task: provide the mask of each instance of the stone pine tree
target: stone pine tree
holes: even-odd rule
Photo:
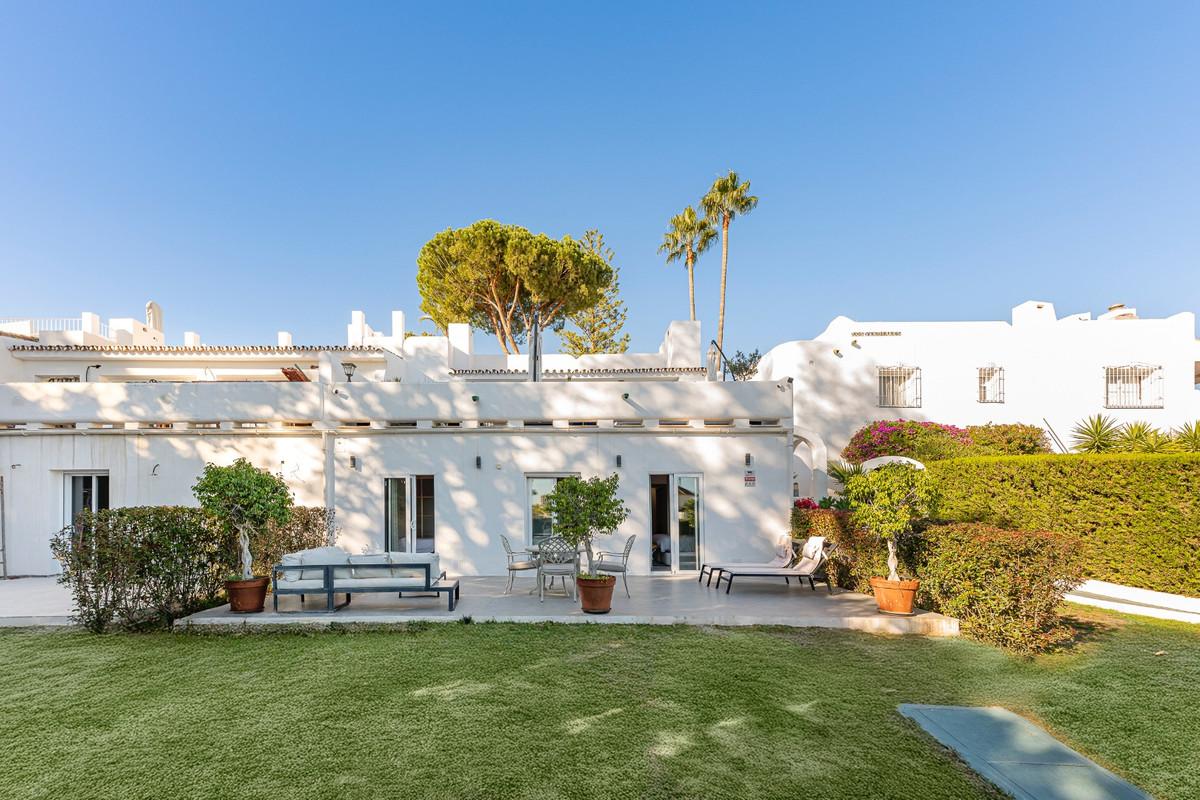
[[[440,232],[424,245],[418,256],[417,284],[422,298],[421,308],[442,332],[452,323],[466,323],[495,335],[505,353],[518,353],[536,314],[543,329],[560,331],[569,316],[598,304],[613,281],[613,268],[602,258],[568,235],[558,241],[516,225],[507,225],[491,220],[481,220],[467,227]]]
[[[630,335],[622,332],[627,313],[625,303],[619,298],[619,269],[613,265],[614,251],[605,244],[603,234],[594,228],[585,232],[582,242],[583,248],[600,259],[612,268],[612,280],[595,305],[577,312],[569,316],[569,322],[578,330],[564,329],[560,335],[564,352],[574,356],[601,353],[625,353],[629,347]]]

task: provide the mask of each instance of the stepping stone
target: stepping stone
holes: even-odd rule
[[[1063,744],[1036,725],[1003,708],[901,704],[898,708],[901,714],[913,720],[942,744],[953,750],[978,774],[1018,800],[1151,800],[1149,795]]]

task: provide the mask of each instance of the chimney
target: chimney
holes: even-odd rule
[[[293,338],[291,333],[286,331],[279,331],[277,334],[277,346],[284,348],[289,348],[293,346]]]
[[[184,333],[184,347],[201,347],[201,339],[199,333],[190,331]]]

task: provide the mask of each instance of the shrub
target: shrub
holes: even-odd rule
[[[959,619],[965,635],[1013,650],[1030,653],[1048,650],[1072,634],[1057,612],[1064,595],[1083,581],[1082,561],[1075,538],[1055,533],[1005,530],[987,525],[967,523],[929,526],[923,533],[921,545],[916,552],[916,568],[921,580],[917,604]]]
[[[951,425],[909,420],[879,420],[868,424],[854,434],[842,452],[843,457],[854,465],[881,456],[904,456],[923,462],[938,460],[966,455],[972,440],[966,430]]]
[[[75,524],[63,529],[52,539],[52,551],[64,568],[60,581],[70,586],[81,625],[95,632],[103,631],[117,619],[126,627],[156,626],[200,608],[221,591],[221,543],[209,519],[200,509],[177,507],[133,507],[81,513]]]
[[[972,443],[969,449],[969,455],[1021,455],[1048,454],[1052,452],[1046,431],[1038,426],[1018,423],[1006,424],[989,424],[979,426],[968,426],[966,430]]]
[[[115,624],[130,628],[157,627],[219,601],[225,576],[235,568],[240,558],[236,535],[200,509],[187,507],[124,507],[80,514],[75,523],[58,532],[51,541],[52,552],[62,565],[60,581],[69,587],[76,605],[78,622],[91,631],[102,632]],[[325,509],[296,507],[289,522],[269,524],[265,536],[255,538],[255,557],[268,566],[277,562],[284,552],[322,545],[325,541]]]
[[[1078,452],[1094,454],[1116,451],[1120,438],[1120,426],[1109,416],[1097,414],[1083,420],[1075,425],[1072,430],[1072,449]]]
[[[1080,539],[1085,571],[1088,577],[1154,590],[1200,596],[1200,454],[1162,454],[1053,455],[967,458],[930,464],[927,470],[941,492],[938,517],[946,521],[976,521],[1024,531],[1057,531]]]

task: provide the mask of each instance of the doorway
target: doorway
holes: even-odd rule
[[[702,480],[700,474],[653,474],[649,477],[651,536],[651,574],[669,574],[696,570],[700,567],[703,536]]]
[[[436,552],[434,480],[432,474],[385,478],[384,547],[389,552],[431,553]]]

